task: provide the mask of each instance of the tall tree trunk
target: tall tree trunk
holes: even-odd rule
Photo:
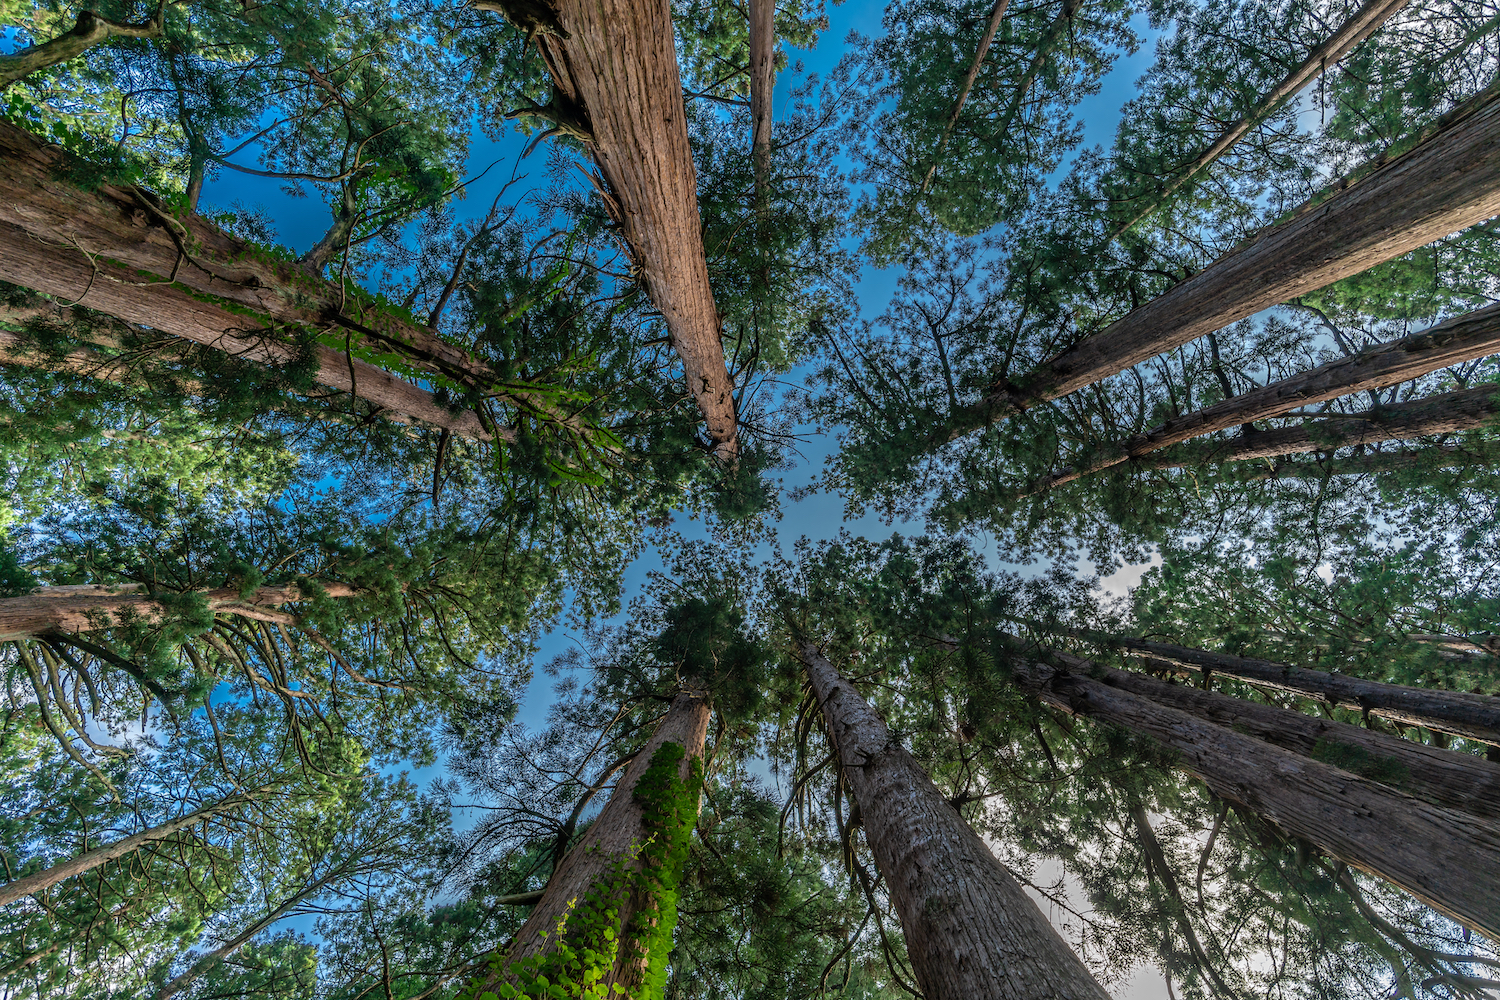
[[[555,86],[551,104],[537,113],[586,143],[599,169],[595,184],[627,244],[647,295],[666,321],[670,342],[683,364],[687,387],[703,413],[711,446],[722,459],[733,463],[738,453],[734,389],[725,363],[719,318],[709,281],[670,10],[668,0],[476,0],[475,7],[498,12],[534,34]]]
[[[1306,214],[1265,229],[1201,271],[1045,363],[1017,383],[997,382],[979,403],[955,414],[937,445],[1031,407],[1068,394],[1264,309],[1367,269],[1500,213],[1500,101],[1491,93],[1469,105],[1424,142]]]
[[[999,117],[995,134],[1003,140],[1019,112],[1037,77],[1067,32],[1083,0],[1063,0],[1062,10],[1044,32],[1031,62],[1014,89],[1012,99]]]
[[[1384,683],[1273,662],[1133,638],[1116,638],[1108,641],[1125,649],[1145,654],[1176,667],[1233,677],[1257,685],[1298,694],[1398,722],[1493,744],[1500,744],[1500,697],[1471,693]]]
[[[1191,438],[1281,415],[1299,407],[1408,381],[1437,370],[1500,352],[1500,304],[1448,320],[1420,333],[1368,349],[1172,419],[1143,434],[1130,437],[1118,447],[1082,467],[1066,469],[1038,484],[1034,492],[1072,481],[1083,476],[1159,450]],[[1491,386],[1493,395],[1500,395],[1500,386]],[[1259,439],[1259,432],[1248,439]]]
[[[677,776],[686,781],[693,761],[702,759],[711,708],[704,692],[691,691],[680,693],[646,745],[632,759],[605,806],[578,843],[568,852],[553,872],[540,900],[505,951],[505,966],[476,982],[473,993],[478,996],[506,979],[504,968],[518,961],[541,954],[554,944],[543,935],[554,935],[561,920],[603,880],[611,877],[617,864],[645,839],[642,805],[634,798],[635,788],[663,743],[674,742],[685,749]],[[607,994],[617,982],[625,991],[637,988],[648,955],[629,956],[622,947],[614,967],[600,983]],[[630,926],[644,901],[632,894],[618,904],[616,938]]]
[[[138,584],[114,588],[98,585],[43,587],[26,596],[0,599],[0,643],[52,635],[65,636],[109,627],[126,617],[135,622],[151,623],[162,620],[169,612],[153,598],[142,593]],[[199,592],[213,612],[284,624],[295,617],[276,609],[283,604],[307,599],[296,585],[260,587],[246,601],[237,588],[217,588]],[[348,598],[362,592],[344,583],[329,582],[320,584],[330,598]]]
[[[799,649],[814,694],[822,708],[832,746],[860,810],[864,833],[900,918],[918,984],[927,1000],[1036,1000],[1106,1000],[1106,994],[1002,864],[936,788],[909,753],[897,744],[883,721],[811,643]]]
[[[775,83],[775,24],[776,0],[748,0],[748,25],[750,60],[750,96],[752,127],[752,159],[754,172],[757,213],[763,220],[766,212],[772,144],[773,118],[773,99]]]
[[[1220,481],[1242,483],[1286,479],[1322,480],[1334,476],[1379,474],[1417,469],[1428,470],[1500,465],[1500,449],[1476,452],[1466,448],[1446,446],[1375,452],[1342,459],[1307,461],[1286,460],[1273,463],[1239,463],[1225,467],[1214,476],[1196,476],[1197,482],[1206,490]]]
[[[1348,446],[1476,430],[1494,422],[1500,415],[1500,385],[1483,383],[1464,389],[1373,408],[1356,415],[1324,418],[1294,426],[1256,432],[1166,452],[1140,463],[1147,468],[1173,468],[1265,458],[1312,451],[1329,451]]]
[[[41,891],[64,880],[125,856],[148,844],[167,839],[179,831],[211,817],[252,802],[258,796],[270,790],[270,785],[247,793],[234,793],[217,802],[104,846],[85,851],[77,856],[43,871],[0,885],[0,907],[22,898]]]
[[[1409,0],[1368,0],[1365,4],[1358,10],[1279,83],[1269,91],[1242,117],[1231,125],[1201,154],[1167,182],[1160,191],[1151,196],[1105,239],[1104,244],[1110,243],[1167,202],[1171,195],[1261,123],[1278,107],[1315,77],[1322,74],[1405,5]]]
[[[113,37],[152,38],[161,36],[164,3],[150,20],[136,24],[117,22],[104,18],[89,10],[79,11],[73,29],[46,42],[30,46],[10,54],[0,55],[0,90],[36,71],[74,59],[92,47]]]
[[[1360,869],[1395,884],[1451,918],[1496,940],[1500,938],[1500,828],[1489,820],[1435,806],[1385,786],[1111,686],[1091,677],[1095,665],[1075,660],[1087,674],[1018,656],[1009,663],[1016,681],[1047,704],[1066,712],[1118,725],[1149,737],[1178,752],[1177,766],[1203,779],[1216,795],[1245,806],[1283,830]]]
[[[974,57],[961,84],[955,103],[938,141],[931,155],[932,163],[924,176],[917,194],[926,194],[968,97],[1003,18],[1009,0],[996,0]]]

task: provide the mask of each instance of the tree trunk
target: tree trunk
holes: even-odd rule
[[[610,877],[617,863],[644,840],[642,807],[634,797],[635,788],[659,748],[666,742],[679,743],[685,750],[677,776],[686,781],[692,760],[701,760],[711,711],[709,702],[703,692],[680,693],[648,743],[634,756],[603,810],[553,872],[540,900],[506,950],[506,966],[544,952],[550,945],[544,935],[554,935],[560,921],[600,880]],[[614,967],[601,982],[607,994],[616,982],[625,990],[636,989],[648,955],[630,961],[622,948]],[[621,902],[616,916],[616,937],[629,926],[642,901],[633,894]],[[476,996],[492,989],[506,977],[503,971],[489,973],[472,991]]]
[[[1500,384],[1482,383],[1470,388],[1373,408],[1356,415],[1330,417],[1293,426],[1262,431],[1167,452],[1140,464],[1149,468],[1173,468],[1265,458],[1314,451],[1329,451],[1348,446],[1463,432],[1484,427],[1500,417]]]
[[[0,906],[7,905],[21,898],[41,891],[59,882],[130,854],[144,845],[166,839],[181,830],[213,816],[249,803],[257,796],[269,790],[269,786],[250,793],[235,793],[214,804],[193,811],[154,827],[107,845],[87,850],[75,857],[43,871],[0,885]]]
[[[776,0],[748,0],[749,22],[748,28],[750,57],[750,95],[752,126],[752,153],[758,214],[763,218],[766,211],[772,143],[773,117],[773,100],[775,81],[775,24]]]
[[[1107,995],[987,846],[940,793],[909,753],[897,744],[883,721],[811,643],[800,649],[814,695],[822,707],[830,739],[859,809],[866,837],[900,918],[918,984],[927,1000],[1037,1000],[1106,1000]]]
[[[1306,214],[1266,228],[1198,273],[1053,358],[1017,383],[996,383],[979,403],[956,413],[940,443],[1031,407],[1068,394],[1267,308],[1367,269],[1500,213],[1500,100],[1489,94],[1473,102],[1424,142]]]
[[[1369,0],[1309,55],[1305,61],[1291,72],[1240,119],[1230,126],[1198,157],[1189,164],[1106,238],[1103,245],[1107,245],[1164,204],[1176,190],[1204,169],[1259,124],[1279,106],[1371,34],[1390,17],[1406,5],[1409,0]]]
[[[43,587],[26,596],[0,599],[0,643],[52,635],[63,636],[107,628],[126,620],[143,623],[159,622],[169,613],[160,603],[142,593],[139,584],[114,588],[101,585],[84,585],[76,587]],[[248,601],[241,597],[238,588],[221,588],[199,591],[212,611],[286,625],[295,617],[276,609],[283,604],[307,599],[296,585],[259,587]],[[339,582],[321,583],[329,598],[346,598],[362,593],[356,588]]]
[[[1046,29],[1038,45],[1037,51],[1017,85],[1006,109],[1000,116],[995,134],[1003,141],[1037,77],[1068,30],[1082,0],[1063,0],[1062,11]]]
[[[1179,668],[1234,677],[1258,685],[1321,700],[1340,707],[1361,711],[1407,725],[1412,725],[1493,744],[1500,744],[1500,697],[1370,681],[1341,674],[1304,669],[1284,664],[1132,638],[1109,639],[1110,643],[1157,658]]]
[[[1293,409],[1355,393],[1390,386],[1445,368],[1500,352],[1500,304],[1448,320],[1421,333],[1368,349],[1168,421],[1150,431],[1127,439],[1117,450],[1100,457],[1084,467],[1067,469],[1037,484],[1036,493],[1195,437],[1285,414]],[[1491,386],[1492,395],[1500,395],[1500,386]],[[1259,439],[1260,431],[1247,439]],[[1371,412],[1384,415],[1384,409]]]
[[[709,280],[697,201],[696,178],[689,142],[668,0],[556,0],[548,4],[519,0],[476,0],[475,7],[497,11],[534,34],[555,88],[551,104],[537,113],[586,143],[600,171],[595,183],[626,243],[644,290],[666,321],[670,342],[683,364],[687,386],[705,418],[710,445],[721,458],[732,463],[738,454],[736,405],[723,351],[719,318]]]
[[[89,10],[79,11],[74,27],[67,32],[46,42],[31,46],[10,54],[0,55],[0,91],[33,72],[74,59],[92,47],[112,37],[152,38],[160,36],[162,29],[162,10],[158,9],[154,18],[140,24],[120,23],[102,17]]]
[[[1500,817],[1500,765],[1474,755],[1438,748],[1360,726],[1315,717],[1303,713],[1166,681],[1131,671],[1106,668],[1090,675],[1106,684],[1307,757],[1324,751],[1366,761],[1393,779],[1382,781],[1436,805],[1490,818]],[[1182,670],[1179,664],[1149,657],[1144,662],[1153,669]],[[1082,661],[1057,652],[1058,659],[1076,672],[1082,672]]]
[[[1468,814],[1435,806],[1371,781],[1113,687],[1085,675],[1018,657],[1010,663],[1016,681],[1049,705],[1069,713],[1119,725],[1152,738],[1178,752],[1177,766],[1203,779],[1216,795],[1247,807],[1291,836],[1302,838],[1335,857],[1398,886],[1459,923],[1500,940],[1500,826]],[[1092,674],[1095,665],[1073,660]]]
[[[917,195],[926,194],[973,85],[981,69],[989,48],[1001,23],[1009,0],[997,0],[993,7],[986,29],[977,48],[976,53],[963,80],[954,106],[932,155],[932,162],[923,179]]]
[[[1343,459],[1307,461],[1279,461],[1257,471],[1254,466],[1238,469],[1232,466],[1225,472],[1213,477],[1199,477],[1198,482],[1206,489],[1222,479],[1241,483],[1284,479],[1323,480],[1333,476],[1379,474],[1417,469],[1432,470],[1445,468],[1500,465],[1500,449],[1478,453],[1464,448],[1440,446],[1430,448],[1375,452]]]

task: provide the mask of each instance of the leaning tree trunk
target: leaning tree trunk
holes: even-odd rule
[[[1163,205],[1180,187],[1199,173],[1262,122],[1277,108],[1330,66],[1335,64],[1356,45],[1371,34],[1390,17],[1406,5],[1409,0],[1368,0],[1365,4],[1308,55],[1307,59],[1270,90],[1242,117],[1231,125],[1199,156],[1178,173],[1106,238],[1105,243],[1111,242]]]
[[[1092,679],[1094,664],[1074,660],[1086,674],[1016,656],[1009,665],[1018,684],[1036,694],[1042,702],[1066,712],[1117,725],[1150,737],[1178,753],[1177,766],[1203,779],[1216,795],[1245,806],[1292,836],[1302,838],[1331,855],[1398,886],[1463,925],[1500,941],[1500,825],[1468,814],[1435,806],[1380,784]]]
[[[109,844],[89,850],[40,872],[17,879],[0,886],[0,906],[7,905],[21,898],[41,891],[64,880],[125,856],[148,844],[166,840],[178,832],[214,816],[243,806],[270,790],[270,785],[248,792],[236,792],[217,802]]]
[[[642,801],[635,794],[641,779],[664,744],[673,742],[684,750],[674,773],[679,781],[688,782],[695,761],[702,760],[707,727],[711,712],[709,701],[702,691],[681,692],[647,744],[634,756],[603,810],[554,871],[537,905],[506,949],[502,963],[474,984],[473,995],[478,995],[516,977],[511,969],[519,962],[540,956],[568,938],[558,925],[571,913],[581,913],[591,892],[611,883],[622,861],[629,870],[639,870],[643,861],[631,856],[648,836]],[[635,990],[653,957],[660,963],[666,957],[629,949],[622,942],[613,964],[598,985],[609,996],[616,983],[622,991]],[[619,906],[610,921],[617,943],[630,939],[632,929],[645,922],[664,919],[638,891],[631,891],[613,901]],[[691,826],[698,813],[695,797],[691,815],[678,818]],[[602,940],[589,946],[604,949]]]
[[[126,623],[156,623],[171,613],[155,599],[143,593],[141,585],[82,585],[38,588],[27,596],[0,599],[0,642],[84,633]],[[308,599],[296,585],[259,587],[246,599],[237,588],[218,588],[198,592],[213,612],[282,624],[292,621],[295,617],[277,609],[283,604]],[[328,598],[348,598],[362,593],[359,589],[343,583],[329,582],[320,584]]]
[[[864,833],[900,918],[918,984],[927,1000],[1032,1000],[1036,998],[1105,1000],[1107,995],[987,846],[940,793],[909,753],[895,742],[883,721],[811,643],[800,650],[814,694],[822,708],[830,739],[860,811]]]
[[[1285,460],[1272,463],[1241,463],[1243,469],[1232,465],[1211,476],[1195,476],[1197,482],[1204,491],[1221,483],[1243,483],[1287,479],[1322,480],[1335,476],[1370,475],[1417,470],[1431,471],[1448,468],[1470,469],[1500,465],[1500,449],[1487,449],[1478,452],[1460,447],[1435,446],[1428,448],[1376,452],[1342,459],[1310,461]]]
[[[1028,408],[1068,394],[1267,308],[1367,269],[1500,213],[1500,90],[1472,101],[1424,142],[1303,215],[1265,229],[1199,272],[1040,366],[1017,383],[998,381],[978,403],[954,414],[944,434],[930,442],[933,447]]]
[[[1043,68],[1067,36],[1074,16],[1084,0],[1063,0],[1062,10],[1044,31],[1032,60],[1013,90],[1012,99],[998,118],[995,133],[1003,141]]]
[[[73,29],[45,42],[30,46],[14,53],[0,55],[0,90],[36,71],[74,59],[93,47],[113,37],[154,38],[161,35],[164,3],[150,20],[135,24],[112,21],[88,10],[79,11]]]
[[[1153,657],[1175,667],[1229,676],[1257,685],[1298,694],[1398,722],[1489,743],[1500,744],[1500,697],[1478,694],[1384,683],[1257,659],[1132,638],[1109,639],[1112,644]]]
[[[1494,305],[1444,322],[1412,336],[1380,345],[1174,418],[1145,433],[1131,437],[1083,467],[1069,468],[1038,483],[1035,492],[1065,483],[1193,438],[1284,414],[1299,407],[1408,381],[1438,370],[1500,352],[1500,305]],[[1500,386],[1491,386],[1491,395],[1500,395]],[[1500,403],[1492,409],[1500,413]]]
[[[600,171],[595,181],[608,211],[619,226],[646,293],[665,319],[670,341],[683,363],[687,387],[703,414],[713,450],[731,463],[738,453],[735,401],[723,351],[719,318],[709,280],[670,11],[668,0],[476,0],[475,7],[496,11],[534,34],[555,88],[550,105],[530,111],[587,144]]]
[[[955,103],[931,156],[932,161],[921,182],[917,195],[925,194],[931,183],[975,81],[982,67],[990,46],[1004,16],[1009,0],[996,0],[985,30],[960,87]]]

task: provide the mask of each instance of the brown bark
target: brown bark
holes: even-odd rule
[[[1001,22],[1008,4],[1008,0],[996,0],[984,33],[977,48],[976,53],[963,80],[954,106],[932,155],[932,163],[925,175],[918,191],[919,196],[928,190],[949,140]]]
[[[1453,318],[1420,333],[1360,352],[1170,420],[1145,433],[1130,437],[1117,449],[1080,468],[1069,468],[1037,484],[1038,492],[1198,436],[1281,415],[1299,407],[1363,391],[1388,387],[1445,368],[1500,352],[1500,304]],[[1500,384],[1491,389],[1500,396]],[[1259,431],[1248,440],[1259,439]]]
[[[634,756],[600,814],[555,869],[539,901],[506,950],[507,964],[542,953],[549,946],[542,934],[552,935],[571,906],[584,898],[597,881],[610,875],[619,860],[644,840],[641,805],[634,800],[634,789],[659,747],[667,741],[678,743],[686,750],[678,776],[686,781],[692,759],[702,759],[711,706],[703,691],[680,692],[648,743]],[[613,970],[600,982],[607,993],[616,982],[626,990],[634,988],[641,969],[626,962],[623,954]],[[619,928],[627,926],[639,903],[633,895],[620,904],[617,916]],[[473,991],[476,995],[492,989],[503,979],[491,973]]]
[[[896,742],[882,720],[812,644],[802,645],[801,656],[847,782],[859,807],[865,836],[901,920],[908,951],[922,994],[929,1000],[1034,1000],[1043,996],[1052,1000],[1105,1000],[1107,995],[987,846],[940,793],[909,753]]]
[[[1257,685],[1298,694],[1399,722],[1493,744],[1500,744],[1500,698],[1486,695],[1385,683],[1268,661],[1131,638],[1109,640],[1125,649],[1136,651],[1185,669],[1234,677]]]
[[[92,47],[112,37],[153,38],[161,35],[163,10],[159,9],[149,21],[137,24],[115,22],[87,10],[78,12],[74,26],[67,32],[45,42],[22,49],[14,53],[0,55],[0,91],[35,71],[74,59]]]
[[[554,99],[542,115],[585,142],[599,168],[598,188],[627,245],[645,291],[665,320],[671,344],[682,362],[689,390],[703,414],[714,453],[731,463],[739,452],[733,387],[724,358],[719,317],[709,281],[669,3],[665,0],[557,0],[551,3],[523,3],[518,0],[477,0],[475,7],[499,12],[534,33],[554,84]]]
[[[1396,885],[1465,926],[1500,939],[1500,827],[1479,817],[1429,804],[1385,786],[1111,686],[1074,670],[1018,658],[1011,664],[1016,681],[1055,709],[1118,725],[1149,737],[1178,752],[1177,766],[1201,778],[1216,795],[1245,806],[1290,835],[1307,840],[1326,853]],[[1095,665],[1074,659],[1078,669],[1092,673]]]
[[[1241,118],[1230,126],[1201,154],[1170,180],[1126,221],[1109,234],[1104,243],[1112,242],[1165,203],[1176,190],[1204,169],[1259,124],[1279,106],[1371,34],[1391,16],[1405,6],[1408,0],[1369,0],[1344,23]]]
[[[0,599],[0,643],[52,635],[63,636],[102,629],[121,622],[122,617],[134,622],[155,623],[168,614],[161,604],[141,592],[139,585],[126,585],[116,588],[99,585],[85,585],[80,587],[41,588],[27,596]],[[259,587],[248,600],[242,598],[237,588],[217,588],[200,592],[213,612],[284,624],[295,617],[277,609],[280,605],[307,599],[296,585]],[[347,598],[361,593],[358,589],[342,583],[329,582],[321,584],[330,598]]]
[[[1045,363],[1017,383],[996,383],[979,403],[956,413],[937,445],[1031,407],[1068,394],[1264,309],[1362,271],[1500,213],[1500,99],[1488,94],[1471,104],[1425,141],[1304,215],[1266,228],[1201,271]]]
[[[248,794],[235,793],[217,802],[109,844],[89,850],[40,872],[0,885],[0,906],[7,905],[21,898],[41,891],[64,880],[125,856],[148,844],[167,839],[179,831],[211,817],[249,803],[257,796],[269,790],[268,786]]]
[[[767,190],[772,148],[773,114],[773,99],[775,83],[775,24],[776,0],[748,0],[748,27],[750,58],[750,99],[752,126],[752,156],[758,209],[763,216],[768,196]]]

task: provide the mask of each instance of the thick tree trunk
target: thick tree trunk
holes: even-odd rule
[[[956,101],[937,144],[931,155],[932,163],[924,176],[917,195],[925,194],[930,185],[971,90],[1003,18],[1009,0],[996,0],[989,19],[973,59],[961,84]]]
[[[902,923],[908,951],[922,994],[929,1000],[1074,1000],[1106,1000],[1106,994],[1002,864],[941,794],[911,756],[895,742],[883,721],[812,644],[804,644],[801,653],[814,694],[821,706],[833,747],[859,808],[866,837]]]
[[[74,59],[92,47],[112,37],[151,38],[158,37],[162,30],[162,12],[159,8],[156,15],[146,22],[134,24],[111,21],[87,10],[78,13],[74,27],[67,32],[46,42],[31,46],[10,54],[0,55],[0,90],[36,71]]]
[[[1360,726],[1320,718],[1211,691],[1165,681],[1139,673],[1094,666],[1092,677],[1106,684],[1310,758],[1321,744],[1330,752],[1361,756],[1373,767],[1381,767],[1400,780],[1395,787],[1436,805],[1494,819],[1500,816],[1500,764],[1476,756],[1438,748]],[[1156,669],[1182,670],[1177,663],[1148,657],[1145,664]],[[1083,672],[1083,662],[1059,652],[1053,655],[1076,672]]]
[[[106,845],[89,850],[43,871],[0,885],[0,906],[8,905],[18,899],[41,891],[64,880],[125,856],[148,844],[167,839],[179,831],[219,814],[252,802],[258,796],[270,790],[269,786],[249,793],[235,793],[211,805],[200,808],[157,826]]]
[[[1133,638],[1110,638],[1112,644],[1153,657],[1179,668],[1234,677],[1261,686],[1318,699],[1340,707],[1365,712],[1406,725],[1412,725],[1493,744],[1500,744],[1500,697],[1371,681],[1336,673],[1305,669],[1285,664]]]
[[[1154,739],[1178,753],[1177,766],[1203,779],[1216,795],[1245,806],[1290,835],[1307,840],[1330,855],[1395,884],[1451,918],[1494,939],[1500,939],[1500,826],[1472,815],[1435,806],[1382,785],[1095,680],[1091,663],[1076,660],[1087,674],[1019,658],[1010,663],[1016,682],[1037,694],[1043,702],[1068,713],[1115,724]]]
[[[775,24],[776,0],[748,0],[748,27],[750,58],[750,96],[752,127],[752,157],[755,180],[757,212],[763,217],[768,199],[769,174],[772,148],[773,114],[773,99],[775,83]]]
[[[709,281],[669,3],[665,0],[556,0],[549,4],[512,0],[477,0],[475,7],[497,11],[533,31],[554,83],[554,96],[546,112],[557,126],[585,141],[602,175],[596,181],[606,206],[620,228],[647,295],[665,319],[671,344],[683,363],[687,386],[704,416],[711,445],[718,456],[732,463],[738,453],[734,391],[724,358],[719,317]]]
[[[138,584],[113,588],[100,585],[41,587],[28,596],[0,599],[0,643],[52,635],[63,636],[98,630],[126,620],[153,624],[169,614],[163,606],[144,594]],[[306,599],[296,585],[257,588],[249,600],[241,598],[238,588],[218,588],[200,592],[213,612],[284,624],[295,617],[277,609],[280,605]],[[360,594],[359,590],[346,584],[332,582],[321,584],[330,598],[346,598]]]
[[[692,760],[702,760],[711,707],[704,692],[692,691],[679,694],[647,744],[634,756],[600,814],[588,828],[582,839],[566,854],[553,873],[538,903],[506,950],[507,965],[539,954],[550,948],[546,935],[553,935],[561,919],[601,880],[610,876],[621,859],[644,840],[642,808],[632,794],[658,749],[666,742],[675,742],[685,749],[677,777],[686,781]],[[637,987],[641,971],[639,963],[628,962],[623,950],[614,967],[600,983],[607,994],[616,982],[626,991]],[[616,934],[629,925],[641,901],[633,895],[621,902],[616,917]],[[494,988],[504,977],[491,974],[472,991],[477,995]]]
[[[1128,438],[1116,451],[1103,455],[1084,467],[1068,469],[1038,483],[1037,492],[1202,435],[1285,414],[1293,409],[1355,393],[1390,386],[1448,367],[1500,352],[1500,304],[1448,320],[1420,333],[1361,352],[1172,419],[1146,433]],[[1500,397],[1500,386],[1491,386],[1492,394]],[[1259,431],[1247,440],[1260,438]]]
[[[996,383],[979,403],[956,413],[937,445],[1031,407],[1068,394],[1264,309],[1367,269],[1500,213],[1500,100],[1488,95],[1470,104],[1426,141],[1300,217],[1266,228],[1195,275],[1053,358],[1017,383]]]
[[[1370,35],[1391,16],[1405,6],[1408,0],[1369,0],[1314,50],[1274,88],[1266,93],[1243,117],[1231,125],[1201,154],[1170,180],[1111,233],[1104,242],[1111,242],[1166,203],[1173,193],[1256,127],[1279,106],[1314,78],[1336,63],[1356,45]]]

